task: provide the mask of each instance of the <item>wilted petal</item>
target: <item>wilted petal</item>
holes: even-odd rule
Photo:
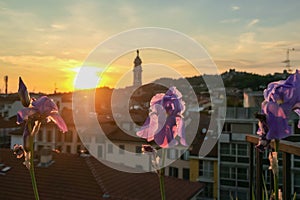
[[[30,165],[31,152],[28,152],[24,151],[25,159],[24,163],[23,164],[27,167],[25,168],[30,169],[31,163]]]
[[[157,151],[155,148],[150,145],[142,145],[142,152],[145,153],[150,153],[152,156],[152,153]]]
[[[15,144],[13,148],[13,150],[14,154],[18,157],[16,158],[22,158],[24,154],[24,149],[22,145],[16,144]]]
[[[20,76],[19,79],[19,87],[18,92],[21,102],[24,107],[28,107],[30,104],[30,97],[26,86]]]
[[[269,158],[268,156],[270,163],[269,169],[272,170],[273,174],[278,174],[279,170],[278,163],[278,159],[277,152],[270,152],[269,154]]]
[[[62,117],[57,113],[52,113],[54,114],[51,114],[48,118],[56,124],[60,130],[61,131],[64,133],[68,131],[68,129]]]
[[[256,146],[257,149],[262,152],[268,148],[271,141],[272,140],[267,140],[266,137],[266,135],[263,135],[259,137],[259,141],[257,145]]]
[[[293,108],[295,113],[297,114],[300,119],[300,102],[297,102],[299,103],[295,104],[294,108]],[[300,120],[298,120],[298,126],[296,127],[300,128]]]

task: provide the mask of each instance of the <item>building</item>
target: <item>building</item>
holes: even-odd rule
[[[10,148],[11,144],[11,137],[10,133],[13,132],[18,132],[16,131],[20,128],[19,127],[16,122],[17,121],[16,116],[17,111],[23,107],[20,101],[19,102],[19,98],[18,94],[8,94],[4,95],[0,95],[0,148]]]
[[[262,91],[253,91],[249,89],[245,89],[247,90],[244,90],[243,95],[243,105],[244,103],[243,107],[245,108],[254,107],[260,107],[262,102],[263,102],[264,98],[263,93]]]
[[[11,144],[11,138],[10,133],[19,129],[19,128],[16,123],[16,117],[8,118],[3,118],[1,115],[0,118],[0,148],[10,148]]]
[[[205,186],[202,193],[198,196],[198,200],[218,199],[218,183],[219,185],[218,179],[219,175],[218,174],[219,169],[218,168],[218,144],[214,145],[209,153],[204,157],[198,155],[202,154],[199,152],[201,147],[205,140],[207,134],[210,134],[210,130],[208,129],[210,121],[210,115],[204,112],[200,112],[200,119],[198,127],[198,131],[194,140],[190,148],[189,164],[190,174],[190,181],[200,182],[205,184]],[[194,123],[193,126],[197,126]]]
[[[227,107],[226,120],[218,144],[218,154],[219,188],[219,199],[222,200],[230,199],[231,197],[245,200],[249,199],[250,193],[249,195],[251,185],[249,185],[249,177],[250,171],[249,166],[250,158],[250,145],[245,138],[247,134],[251,134],[255,135],[258,128],[257,123],[257,119],[254,118],[254,113],[258,112],[260,108],[256,107],[249,108],[237,107]],[[299,191],[300,165],[299,166],[300,160],[298,156],[292,155],[291,160],[292,165],[290,174],[292,178],[291,191],[293,193]],[[266,151],[263,156],[263,165],[264,177],[268,177],[270,172],[268,169],[269,167],[268,152]],[[291,117],[290,124],[295,135],[292,137],[297,137],[297,128],[298,118],[296,115]],[[279,154],[279,166],[282,160],[281,154]],[[270,179],[266,179],[267,187],[270,183]],[[280,166],[280,173],[281,175],[282,166]],[[282,183],[280,183],[280,187],[282,187]]]

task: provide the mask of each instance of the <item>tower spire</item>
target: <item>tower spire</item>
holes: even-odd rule
[[[142,61],[139,56],[139,50],[138,50],[136,51],[137,55],[134,61],[133,76],[134,80],[133,78],[133,85],[136,86],[141,86],[142,84],[142,65],[141,67]]]
[[[134,66],[137,67],[135,66],[139,66],[143,63],[142,62],[139,56],[139,50],[135,51],[137,52],[137,55],[134,61]]]

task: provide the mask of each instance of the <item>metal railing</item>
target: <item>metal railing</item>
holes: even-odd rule
[[[254,194],[256,200],[262,200],[263,180],[263,176],[262,178],[263,170],[263,153],[256,149],[255,150],[255,160],[256,165],[254,167],[254,145],[258,144],[258,136],[251,135],[247,135],[245,140],[251,144],[249,145],[250,151],[250,156],[249,179],[250,177],[249,191],[250,199],[252,199],[252,194]],[[279,151],[282,152],[282,185],[283,199],[287,200],[291,199],[291,161],[291,155],[300,156],[300,145],[299,143],[281,140],[279,144]],[[271,142],[271,147],[274,148],[274,142]],[[256,175],[254,178],[254,169],[256,171]],[[252,186],[255,185],[255,188]]]

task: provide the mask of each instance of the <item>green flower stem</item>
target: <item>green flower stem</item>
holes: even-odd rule
[[[164,179],[165,173],[164,163],[165,159],[165,149],[162,149],[162,167],[159,171],[159,175],[158,173],[159,177],[160,186],[161,198],[162,200],[166,200],[165,190],[165,186],[164,182],[165,183]]]
[[[279,194],[278,189],[279,191],[278,175],[278,171],[277,169],[273,175],[274,177],[274,184],[275,196],[275,200],[278,200],[279,198]],[[275,152],[277,152],[277,160],[278,158],[278,154],[279,144],[279,140],[275,140]],[[278,170],[278,165],[277,168]]]
[[[34,127],[32,131],[31,129],[31,125],[29,121],[28,124],[29,132],[31,133],[29,137],[30,149],[30,170],[29,168],[32,184],[33,189],[35,198],[37,200],[39,200],[39,197],[37,185],[35,176],[34,167],[34,134],[32,132],[34,129]],[[36,124],[35,126],[37,126]]]
[[[161,199],[164,200],[166,199],[165,195],[165,191],[164,178],[164,169],[163,167],[160,171],[159,179],[160,181],[160,185]]]

